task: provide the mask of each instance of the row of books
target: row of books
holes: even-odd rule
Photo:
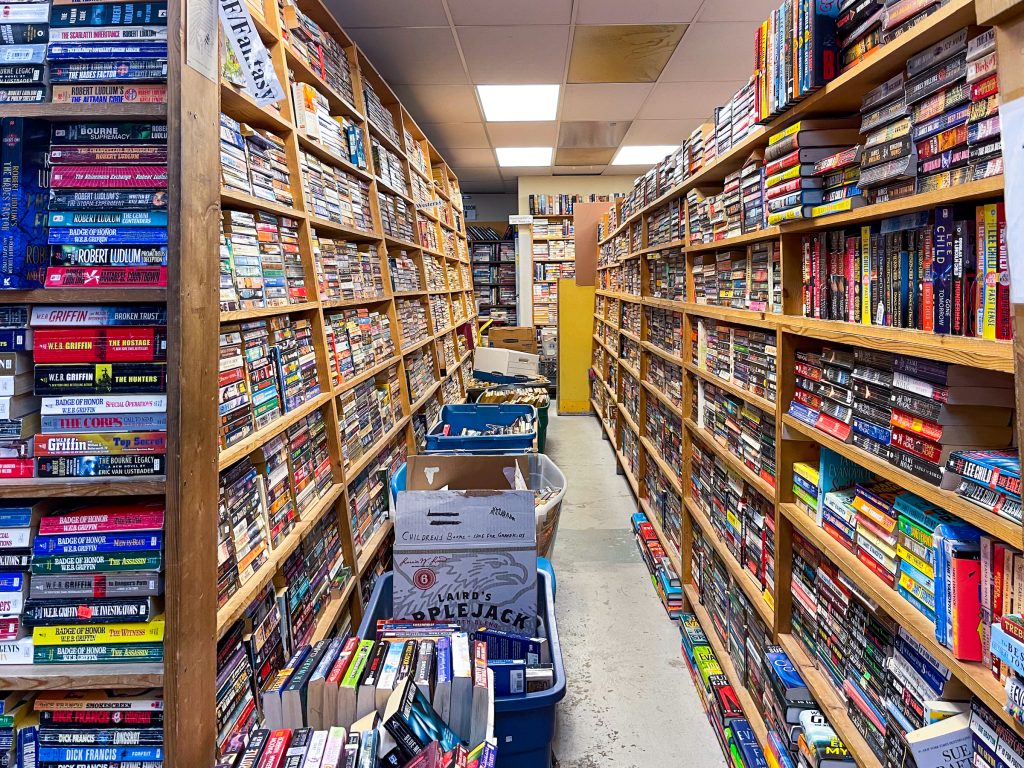
[[[728,393],[721,388],[703,379],[690,381],[697,396],[693,398],[693,410],[690,416],[697,425],[707,433],[709,437],[725,447],[752,472],[769,485],[774,486],[777,472],[774,416]]]
[[[375,248],[371,245],[329,238],[313,230],[313,257],[320,300],[326,303],[352,301],[358,299],[375,299],[384,297],[384,286],[380,258]],[[418,278],[418,270],[403,252],[395,252],[390,256],[392,285],[393,290],[403,290],[396,287],[396,269],[400,264],[405,269],[398,269],[400,281],[410,268],[405,266],[409,262]]]
[[[550,195],[530,194],[528,200],[528,212],[533,215],[569,215],[573,214],[573,208],[576,203],[584,203],[607,202],[621,196],[617,193],[613,195],[600,195],[564,194]]]
[[[644,435],[656,449],[661,460],[677,475],[681,474],[682,468],[682,425],[680,417],[659,400],[649,400],[645,412],[645,421],[643,425]]]
[[[670,619],[678,619],[681,613],[683,604],[682,588],[679,576],[666,553],[656,531],[644,512],[637,512],[632,515],[631,524],[635,539],[640,555],[650,574],[653,585]]]
[[[797,419],[912,474],[926,482],[952,490],[1011,520],[1020,520],[1019,496],[1007,496],[1003,488],[982,488],[968,479],[977,461],[1012,460],[1014,451],[994,451],[989,458],[982,449],[1004,449],[1012,443],[1013,375],[860,348],[853,350],[829,347],[817,352],[803,349],[796,354],[796,390],[788,413]]]
[[[644,310],[646,318],[648,335],[646,340],[668,354],[678,357],[682,357],[683,319],[680,313],[654,307],[645,307]]]
[[[393,358],[397,352],[392,336],[390,319],[387,313],[367,307],[340,309],[325,316],[325,330],[332,381],[335,387]]]
[[[308,299],[304,270],[299,249],[298,220],[261,211],[222,210],[220,260],[220,303],[222,311],[232,311],[285,306],[291,303],[302,303]]]
[[[167,4],[163,2],[130,3],[114,2],[93,4],[87,11],[62,4],[36,0],[4,15],[3,42],[0,46],[2,97],[5,103],[36,103],[51,102],[61,104],[166,103],[167,56]]]
[[[714,454],[694,442],[692,446],[690,482],[692,492],[690,497],[707,517],[717,533],[719,540],[724,543],[742,569],[748,571],[768,605],[774,606],[775,578],[775,524],[773,502],[763,496],[732,469],[717,461]]]
[[[1000,202],[973,206],[946,206],[864,226],[857,230],[837,230],[804,236],[802,256],[804,316],[915,329],[931,332],[1004,340],[1012,338],[1010,312],[1005,205]]]
[[[763,312],[781,313],[782,309],[781,264],[781,246],[776,240],[752,245],[741,249],[696,254],[693,263],[693,302],[697,303]]]
[[[648,295],[653,298],[674,301],[685,301],[687,294],[687,275],[686,258],[680,249],[671,249],[650,255],[647,260],[648,268]],[[694,275],[696,281],[696,269]]]
[[[407,460],[407,441],[404,433],[400,433],[381,449],[358,475],[349,481],[349,517],[357,561],[362,560],[365,546],[373,536],[385,524],[388,508],[389,480]],[[390,547],[380,547],[378,553],[390,553]],[[365,575],[367,569],[361,568],[361,576]],[[368,600],[370,594],[365,594],[364,599]]]
[[[338,400],[341,436],[342,462],[346,472],[352,465],[377,446],[380,441],[403,417],[398,365],[394,365],[373,380],[364,381],[344,393]]]
[[[351,105],[355,105],[352,72],[345,50],[328,32],[309,16],[294,2],[278,2],[281,37],[290,45],[290,51],[298,56],[322,81]]]
[[[420,268],[414,259],[406,250],[397,249],[389,252],[389,272],[392,290],[396,293],[419,291],[424,290],[421,280]]]
[[[269,131],[252,127],[221,114],[220,119],[221,188],[252,196],[288,207],[293,206],[295,199],[292,190],[288,163],[283,140]]]
[[[164,504],[161,500],[142,500],[134,503],[62,505],[7,503],[0,509],[0,559],[4,569],[0,583],[0,665],[163,662],[164,617],[162,613]]]
[[[699,318],[693,330],[694,338],[692,363],[699,368],[769,401],[775,402],[777,383],[776,360],[776,334],[705,318]]]
[[[681,407],[682,399],[682,371],[681,367],[656,355],[650,355],[648,359],[646,379],[653,387],[677,407]]]

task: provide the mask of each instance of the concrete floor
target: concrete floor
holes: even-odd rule
[[[616,474],[616,459],[595,416],[551,416],[547,434],[546,452],[565,473],[568,484],[552,559],[557,579],[556,612],[568,684],[567,694],[560,706],[554,751],[560,768],[620,768],[686,764],[692,768],[719,768],[726,763],[681,656],[678,625],[668,619],[637,551],[630,527],[630,516],[637,507],[625,478]]]

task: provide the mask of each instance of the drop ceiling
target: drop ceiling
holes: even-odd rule
[[[713,107],[724,103],[752,74],[754,29],[778,4],[780,0],[326,0],[340,23],[362,48],[458,174],[465,192],[516,192],[518,175],[543,173],[640,174],[645,167],[609,165],[619,147],[629,145],[674,145],[712,115]],[[485,122],[475,85],[560,84],[557,119],[549,122]],[[499,147],[539,147],[553,147],[552,167],[499,168],[495,151]]]

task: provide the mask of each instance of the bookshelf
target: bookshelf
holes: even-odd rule
[[[490,320],[496,326],[517,326],[517,276],[516,243],[513,228],[503,223],[476,222],[469,227],[468,238],[471,261],[474,295],[478,311],[478,320],[481,325]]]
[[[592,349],[591,402],[618,463],[682,579],[685,595],[720,660],[730,658],[698,589],[693,540],[700,535],[767,628],[769,636],[791,656],[823,712],[860,765],[876,768],[882,764],[848,714],[846,696],[836,687],[825,666],[800,640],[792,591],[794,537],[803,538],[902,629],[938,659],[1011,729],[1024,737],[1024,729],[1005,710],[1006,695],[1000,682],[984,664],[960,660],[935,638],[934,623],[794,503],[793,464],[816,460],[825,448],[970,523],[995,540],[1018,550],[1024,545],[1022,524],[995,514],[863,450],[815,428],[786,413],[796,388],[794,369],[797,354],[836,345],[847,350],[882,350],[994,372],[1015,372],[1021,348],[1020,323],[1013,342],[803,316],[802,237],[952,205],[968,207],[1003,198],[1002,175],[866,206],[845,214],[789,222],[709,243],[691,241],[689,193],[713,194],[781,129],[807,116],[859,112],[863,95],[905,68],[907,59],[975,22],[996,22],[1000,72],[1012,68],[1024,13],[1024,3],[951,1],[812,95],[757,128],[680,181],[653,179],[646,194],[610,204],[598,243],[601,250]],[[711,519],[690,478],[701,456],[698,474],[715,464],[764,500],[771,512],[774,535],[774,580],[761,584],[727,545],[721,526]],[[747,256],[762,247],[776,250],[779,294],[763,311],[696,302],[705,257],[731,253]],[[694,420],[698,399],[705,406],[710,393],[760,417],[770,428],[774,476],[744,461],[738,449]],[[752,353],[718,348],[709,356],[710,338],[720,329],[767,341],[764,356],[775,373],[774,391],[755,391],[734,374],[734,363],[750,361]],[[762,746],[768,750],[761,703],[753,700],[732,665],[721,663]],[[1020,77],[1014,76],[1013,96],[1021,95]],[[678,422],[679,441],[666,441]],[[664,222],[675,215],[679,223],[674,230]],[[669,513],[679,503],[681,520]],[[639,341],[639,367],[632,348]]]
[[[216,644],[268,587],[286,588],[285,565],[328,531],[339,543],[337,563],[351,574],[323,589],[309,627],[312,640],[330,636],[340,623],[357,624],[394,532],[385,514],[387,485],[380,476],[413,451],[444,403],[464,401],[476,311],[458,179],[372,65],[319,0],[298,0],[295,7],[339,45],[351,78],[351,97],[330,86],[297,47],[291,6],[270,0],[247,4],[286,96],[277,106],[262,107],[236,85],[219,76],[216,12],[208,5],[214,28],[197,30],[203,11],[169,3],[168,103],[147,105],[7,105],[5,116],[51,120],[168,121],[169,247],[168,286],[160,289],[0,291],[2,305],[166,304],[168,320],[167,474],[153,478],[0,481],[2,499],[94,500],[159,497],[165,502],[164,597],[167,624],[163,664],[72,664],[0,667],[0,684],[7,690],[163,687],[166,704],[166,765],[211,765],[216,762]],[[277,538],[266,538],[266,557],[218,604],[219,482],[224,473],[283,439],[290,448],[314,437],[324,448],[314,491]],[[303,328],[309,348],[303,355],[303,385],[317,391],[220,447],[218,400],[221,335],[230,327],[281,321]],[[216,254],[222,242],[222,213],[264,214],[294,223],[287,297],[278,302],[221,308],[223,278]],[[222,186],[220,115],[274,135],[280,142],[293,199],[288,204]],[[310,130],[291,99],[293,82],[316,90],[328,121],[344,116],[365,147],[365,164],[356,164]],[[313,167],[325,168],[359,193],[368,218],[356,223],[338,214],[339,206],[320,211],[329,196],[311,182]],[[346,366],[339,357],[339,334],[371,314],[383,328],[358,366]],[[361,435],[358,454],[350,441],[360,424],[350,421],[349,398],[383,402],[380,427]],[[341,273],[369,275],[359,286],[327,277],[326,241],[349,248]],[[288,464],[287,485],[297,499],[298,468]],[[416,305],[400,314],[399,302]]]

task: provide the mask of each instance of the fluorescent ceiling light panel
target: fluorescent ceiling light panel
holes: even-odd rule
[[[653,165],[678,148],[678,145],[634,145],[632,146],[623,146],[612,161],[612,165]]]
[[[557,112],[559,85],[478,85],[477,88],[483,109],[486,122],[498,122],[555,121]]]
[[[496,151],[499,165],[503,167],[523,167],[546,166],[551,165],[553,152],[553,147],[510,147],[502,148],[498,147]]]

